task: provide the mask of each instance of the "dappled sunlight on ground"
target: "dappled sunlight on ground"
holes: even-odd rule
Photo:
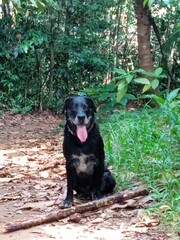
[[[95,225],[96,226],[87,225],[85,226],[81,225],[77,225],[67,224],[62,226],[61,226],[54,228],[55,227],[50,227],[48,226],[43,228],[43,229],[48,236],[53,238],[56,239],[64,240],[69,239],[77,239],[81,240],[88,239],[88,240],[93,239],[98,239],[111,240],[109,239],[118,240],[123,240],[124,238],[124,234],[122,233],[123,229],[119,229],[115,231],[114,229],[101,228],[97,228],[99,227]]]

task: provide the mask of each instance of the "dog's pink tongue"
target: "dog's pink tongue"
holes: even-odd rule
[[[81,142],[85,142],[87,138],[88,134],[87,135],[87,130],[85,125],[78,125],[77,128],[77,135]]]

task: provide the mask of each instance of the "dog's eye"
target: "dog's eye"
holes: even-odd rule
[[[88,106],[86,105],[84,105],[83,108],[83,110],[88,110]]]
[[[94,156],[90,156],[89,158],[88,156],[88,161],[90,161],[94,163],[94,165],[97,161],[96,157]]]
[[[76,111],[77,107],[76,106],[72,106],[71,109],[71,111]]]

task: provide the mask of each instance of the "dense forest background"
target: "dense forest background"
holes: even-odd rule
[[[131,0],[101,0],[97,1],[93,0],[62,0],[10,1],[4,0],[0,6],[0,110],[9,110],[13,112],[25,113],[31,110],[37,110],[52,109],[59,110],[65,97],[70,94],[91,94],[95,100],[102,103],[106,102],[108,108],[124,106],[130,101],[139,101],[147,96],[147,91],[159,95],[163,95],[180,86],[180,2],[176,0],[159,0],[155,1]]]

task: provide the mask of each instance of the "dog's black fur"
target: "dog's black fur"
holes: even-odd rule
[[[73,189],[80,195],[88,199],[97,199],[101,198],[105,194],[112,192],[114,188],[116,183],[114,178],[109,170],[105,167],[104,158],[105,158],[103,141],[100,134],[98,125],[95,121],[95,117],[94,114],[96,110],[93,100],[89,97],[85,96],[74,96],[67,98],[64,105],[63,112],[66,116],[66,121],[64,133],[63,152],[66,159],[67,183],[67,195],[65,200],[61,205],[61,207],[71,207],[73,200]]]

